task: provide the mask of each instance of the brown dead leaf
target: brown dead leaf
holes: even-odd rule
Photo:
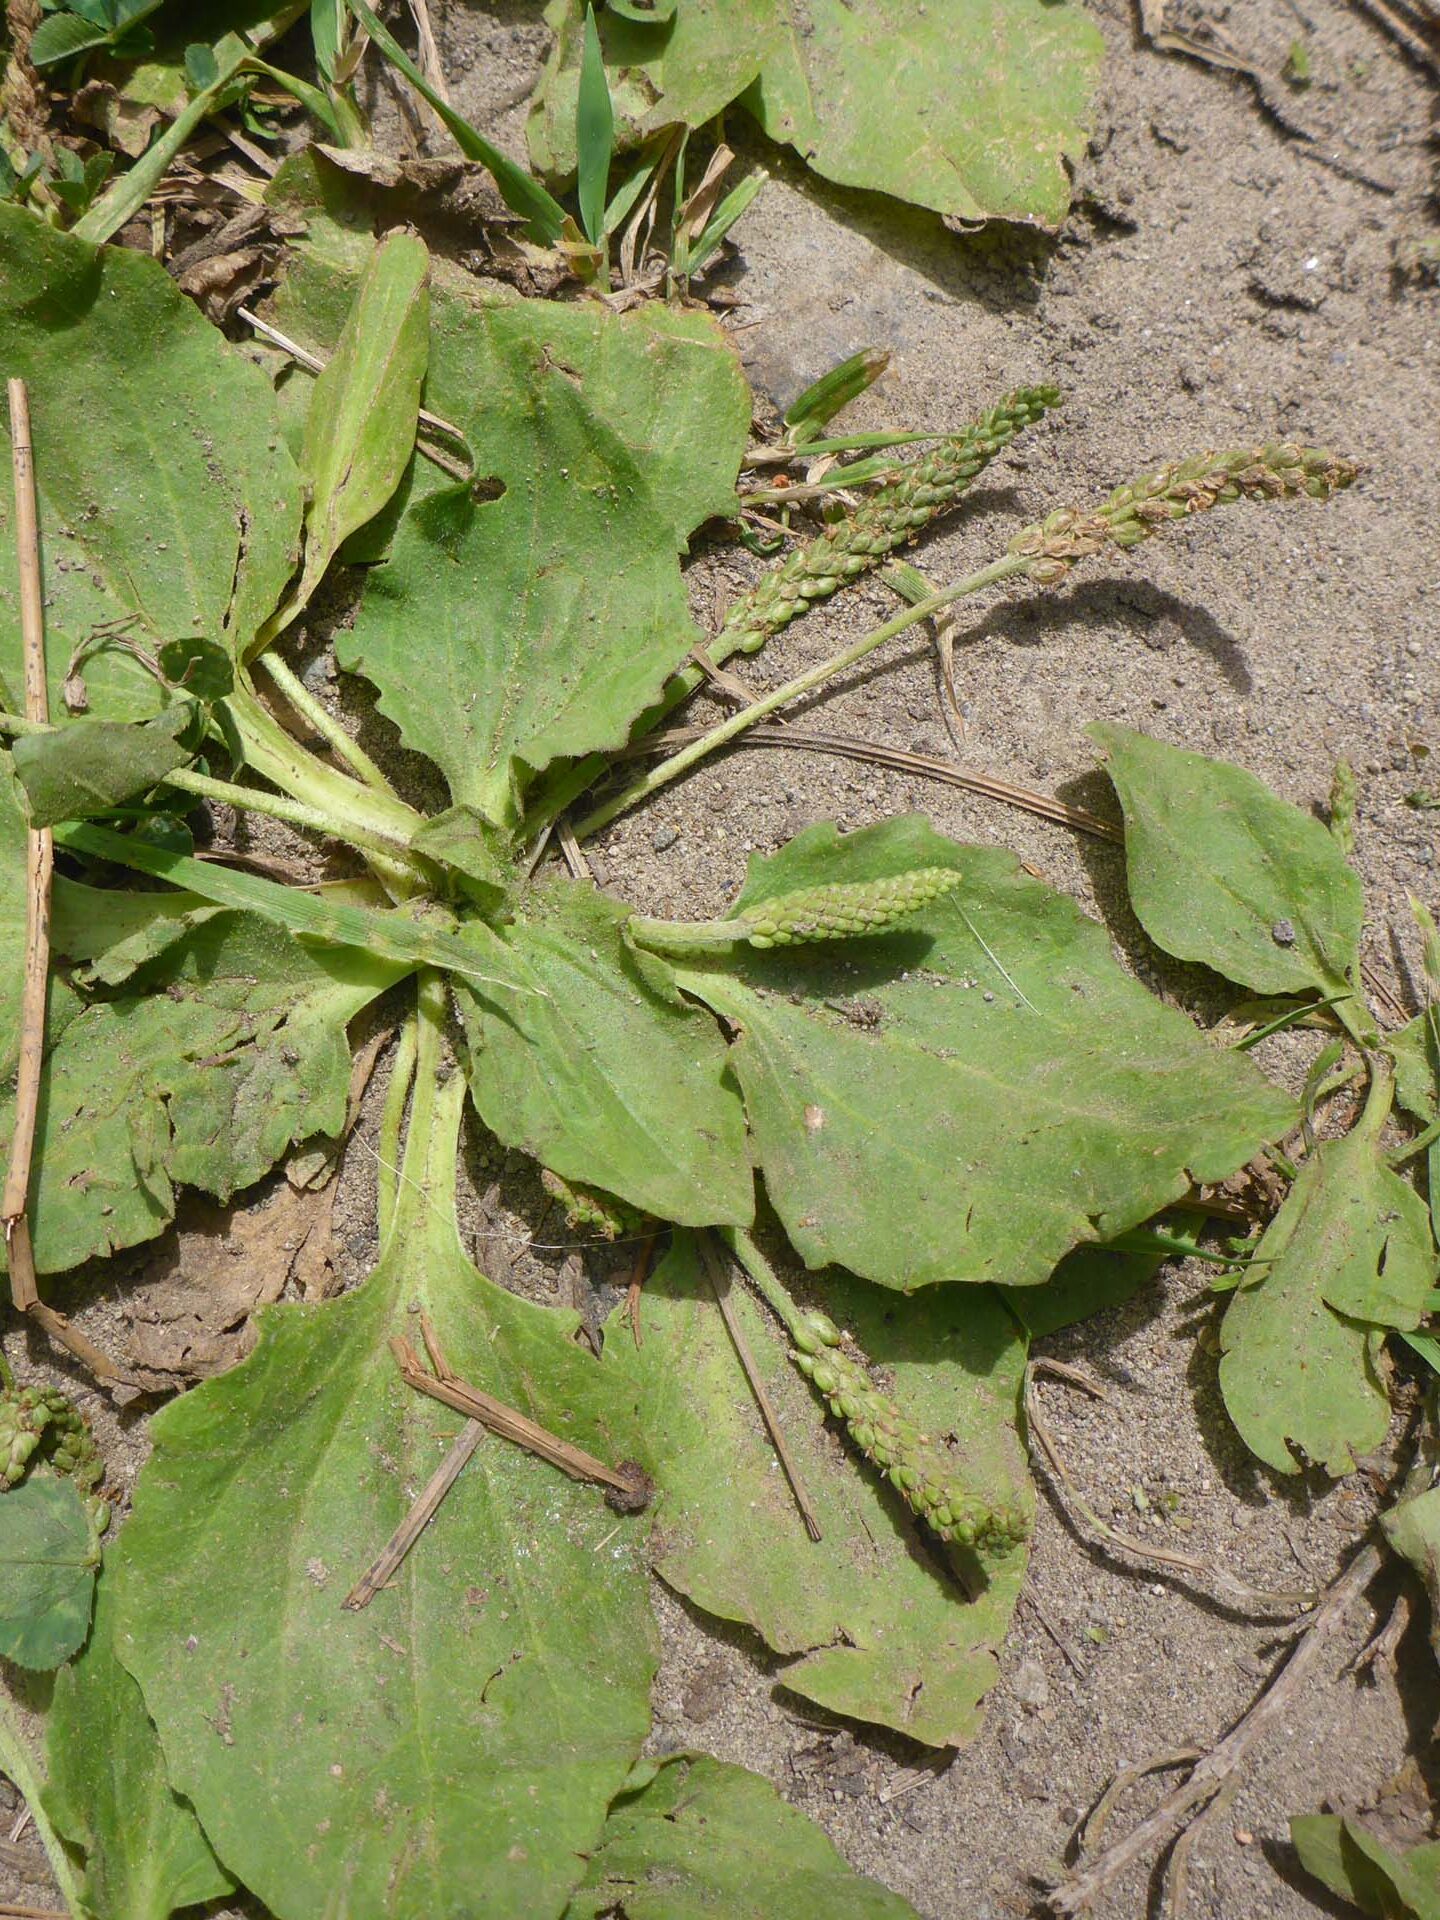
[[[254,1344],[253,1314],[258,1307],[278,1300],[292,1283],[305,1301],[326,1297],[335,1283],[331,1259],[331,1227],[336,1187],[317,1193],[294,1189],[282,1180],[264,1207],[227,1210],[193,1196],[182,1206],[177,1224],[145,1281],[131,1292],[125,1305],[131,1322],[131,1353],[136,1364],[174,1376],[201,1378],[229,1370]]]

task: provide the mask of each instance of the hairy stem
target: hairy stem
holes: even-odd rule
[[[263,653],[255,663],[262,667],[292,707],[308,721],[346,763],[363,784],[377,792],[397,798],[394,787],[379,767],[338,721],[314,696],[284,660],[272,653]]]
[[[585,839],[781,707],[826,683],[864,658],[891,639],[960,598],[1027,571],[1027,559],[1008,554],[944,590],[900,612],[835,655],[787,681],[782,686],[735,713],[586,815],[576,827],[577,839]]]

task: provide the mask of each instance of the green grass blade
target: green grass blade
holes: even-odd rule
[[[768,173],[762,170],[745,178],[724,198],[692,249],[690,257],[690,273],[697,273],[757,196],[770,177]]]
[[[423,926],[398,913],[386,914],[355,906],[321,901],[295,888],[149,845],[98,826],[73,825],[55,830],[56,843],[73,852],[119,864],[179,886],[223,907],[254,913],[298,937],[326,941],[368,951],[380,958],[413,966],[430,965],[472,980],[530,994],[544,991],[516,978],[498,938],[480,923],[471,923],[465,939],[445,930]],[[492,955],[504,971],[488,972],[480,962],[492,963]]]
[[[581,224],[588,239],[597,246],[603,241],[610,167],[614,149],[614,112],[592,5],[586,8],[576,119],[577,153],[577,187]]]
[[[437,113],[464,153],[490,170],[508,207],[528,221],[531,238],[541,245],[552,245],[559,238],[566,219],[565,210],[538,181],[484,137],[438,95],[364,0],[345,0],[352,13],[369,34],[372,41]]]

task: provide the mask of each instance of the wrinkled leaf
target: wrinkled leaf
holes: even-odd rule
[[[312,389],[300,465],[308,490],[304,572],[279,622],[285,624],[307,604],[343,541],[373,518],[391,498],[411,457],[429,344],[428,251],[417,235],[396,231],[379,246],[357,291],[336,348]]]
[[[67,820],[81,820],[103,814],[153,789],[166,775],[190,759],[192,753],[177,737],[191,727],[197,710],[188,701],[138,723],[81,719],[53,732],[17,738],[11,747],[14,770],[26,793],[30,820],[35,826],[51,826]]]
[[[29,384],[46,574],[47,642],[52,712],[63,713],[62,684],[72,650],[104,622],[131,620],[126,636],[152,650],[175,636],[195,634],[242,649],[274,607],[297,559],[300,510],[299,478],[279,435],[273,395],[264,375],[207,323],[158,262],[125,247],[93,248],[13,206],[0,205],[0,365]],[[151,675],[117,645],[90,650],[83,669],[92,712],[107,718],[142,718],[165,698]],[[9,487],[0,489],[0,599],[15,604],[15,547]],[[18,626],[0,626],[0,695],[13,711],[21,681]]]
[[[462,429],[477,462],[475,484],[457,483],[418,460],[388,560],[372,572],[353,630],[336,638],[340,664],[371,679],[408,745],[428,755],[446,773],[454,799],[509,825],[528,779],[556,758],[622,743],[630,723],[697,641],[678,566],[685,540],[706,517],[733,510],[733,488],[748,429],[749,397],[731,346],[708,316],[652,307],[621,317],[602,309],[492,296],[478,303],[434,295],[427,404]],[[277,309],[286,331],[323,352],[343,277],[312,261],[292,275]]]
[[[481,1117],[506,1145],[519,1147],[565,1178],[594,1185],[678,1224],[748,1224],[753,1212],[753,1181],[741,1103],[728,1074],[726,1046],[712,1018],[682,999],[663,964],[628,947],[622,931],[629,911],[587,886],[565,882],[532,891],[519,918],[503,934],[508,953],[542,994],[488,996],[481,987],[457,987],[457,1000],[470,1044],[470,1088]]]
[[[0,1655],[26,1668],[46,1670],[58,1666],[82,1644],[89,1625],[95,1575],[100,1559],[83,1500],[70,1480],[37,1471],[16,1486],[0,1494]]]
[[[62,1272],[83,1260],[152,1238],[167,1225],[174,1212],[174,1185],[194,1183],[224,1200],[268,1171],[292,1143],[315,1133],[335,1133],[343,1122],[350,1069],[345,1027],[355,1014],[402,975],[402,967],[352,949],[309,949],[246,915],[225,913],[196,928],[135,979],[130,994],[89,1008],[66,1026],[48,1057],[40,1100],[37,1155],[30,1196],[30,1218],[38,1271]],[[0,1124],[0,1159],[7,1152],[13,1116],[8,1104]]]
[[[1267,994],[1306,992],[1348,993],[1357,976],[1363,902],[1360,882],[1325,826],[1275,795],[1256,776],[1238,767],[1156,741],[1113,723],[1095,723],[1086,730],[1101,746],[1125,814],[1127,887],[1139,921],[1159,947],[1181,959],[1202,962],[1230,979]]]
[[[914,1911],[905,1900],[850,1870],[821,1829],[785,1803],[766,1780],[746,1770],[700,1754],[683,1754],[639,1764],[612,1808],[600,1841],[590,1856],[586,1878],[566,1910],[565,1920],[597,1920],[612,1913],[626,1920],[778,1920],[778,1916],[825,1916],[825,1920],[915,1920]]]
[[[787,1360],[784,1340],[737,1278],[731,1299],[819,1517],[824,1543],[810,1541],[757,1413],[690,1239],[682,1237],[646,1284],[641,1306],[643,1343],[638,1350],[622,1317],[611,1323],[604,1360],[643,1408],[645,1462],[660,1489],[652,1554],[661,1577],[706,1611],[753,1626],[777,1653],[793,1657],[780,1676],[784,1687],[836,1713],[888,1726],[935,1748],[961,1744],[979,1730],[979,1702],[998,1677],[996,1655],[1020,1592],[1025,1552],[965,1561],[975,1600],[923,1541],[900,1497],[835,1435],[819,1396]],[[976,1492],[1029,1509],[1031,1499],[1014,1427],[1026,1344],[1014,1320],[992,1293],[931,1293],[908,1303],[843,1275],[828,1275],[824,1303],[875,1363],[894,1373],[892,1391],[932,1435],[952,1435]]]
[[[786,890],[938,866],[961,870],[965,883],[886,936],[732,956],[677,972],[681,985],[741,1028],[731,1050],[768,1192],[792,1243],[812,1268],[835,1262],[879,1283],[907,1289],[947,1280],[1038,1284],[1077,1243],[1107,1239],[1146,1219],[1199,1183],[1220,1180],[1287,1128],[1294,1106],[1241,1058],[1209,1048],[1187,1018],[1159,1004],[1115,965],[1105,933],[1065,899],[1023,873],[1012,855],[955,844],[912,815],[843,837],[829,823],[809,829],[772,858],[753,857],[737,913]]]
[[[1338,1816],[1316,1815],[1291,1818],[1290,1835],[1305,1868],[1341,1898],[1352,1902],[1363,1914],[1377,1916],[1379,1920],[1440,1920],[1440,1841],[1430,1841],[1401,1852],[1386,1846],[1357,1820]]]
[[[1220,1382],[1230,1416],[1252,1451],[1281,1473],[1299,1471],[1294,1448],[1336,1475],[1352,1470],[1353,1456],[1379,1445],[1388,1426],[1389,1402],[1379,1370],[1380,1327],[1418,1327],[1437,1273],[1427,1209],[1414,1190],[1385,1165],[1376,1138],[1388,1101],[1374,1103],[1352,1134],[1317,1146],[1255,1250],[1253,1264],[1233,1297],[1222,1324]]]
[[[1070,202],[1067,168],[1084,150],[1089,109],[1103,54],[1101,37],[1080,6],[1044,0],[973,0],[921,10],[900,0],[872,0],[865,7],[825,0],[684,0],[666,30],[605,10],[602,37],[623,147],[677,121],[698,128],[737,98],[770,137],[795,147],[816,172],[843,185],[878,190],[966,221],[996,216],[1057,226]],[[546,11],[558,39],[535,99],[529,131],[532,156],[543,172],[569,173],[576,165],[575,108],[582,53],[583,0],[560,0]]]
[[[597,1493],[518,1448],[487,1438],[391,1584],[362,1612],[344,1610],[342,1597],[397,1524],[459,1430],[460,1417],[402,1385],[388,1346],[391,1335],[417,1333],[414,1306],[428,1311],[456,1369],[476,1385],[610,1459],[633,1451],[630,1434],[607,1429],[601,1370],[569,1337],[574,1323],[484,1282],[462,1252],[453,1217],[455,1147],[464,1082],[436,1091],[437,1047],[422,1048],[400,1203],[378,1267],[359,1290],[320,1306],[271,1308],[251,1359],[165,1408],[150,1427],[155,1449],[114,1556],[120,1592],[121,1651],[158,1725],[174,1785],[190,1799],[220,1855],[280,1920],[310,1920],[319,1912],[387,1915],[392,1920],[468,1920],[477,1913],[555,1915],[562,1910],[645,1735],[656,1647],[633,1520],[618,1522]]]
[[[84,1904],[99,1920],[163,1920],[174,1910],[221,1897],[235,1885],[218,1863],[191,1808],[171,1789],[160,1744],[138,1687],[116,1656],[114,1576],[100,1577],[90,1635],[80,1656],[58,1675],[46,1724],[49,1782],[44,1794],[45,1808],[61,1837],[84,1857]]]

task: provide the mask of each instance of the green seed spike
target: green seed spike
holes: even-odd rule
[[[1016,1505],[994,1504],[967,1490],[950,1457],[906,1416],[896,1402],[873,1386],[863,1355],[846,1350],[841,1332],[830,1317],[819,1310],[801,1311],[748,1234],[729,1228],[722,1235],[754,1284],[790,1334],[792,1361],[811,1381],[864,1456],[882,1470],[914,1514],[943,1541],[1004,1552],[1024,1540],[1029,1532],[1025,1516]]]
[[[1169,465],[1117,489],[1101,507],[1088,513],[1062,508],[1024,530],[1009,543],[1008,553],[1028,561],[1027,574],[1042,586],[1059,583],[1077,560],[1099,552],[1107,544],[1130,548],[1153,535],[1169,522],[1245,498],[1278,499],[1302,495],[1322,501],[1352,484],[1362,469],[1354,462],[1323,449],[1291,443],[1270,443],[1265,446],[1197,455]]]
[[[588,1228],[609,1242],[643,1233],[655,1225],[652,1219],[617,1196],[597,1188],[572,1184],[550,1170],[542,1168],[540,1177],[543,1189],[562,1206],[567,1227],[574,1232]]]
[[[780,894],[728,919],[691,923],[632,918],[630,934],[638,944],[679,956],[744,941],[758,949],[882,934],[960,885],[963,876],[955,869],[935,867],[910,870],[876,880],[821,885]]]
[[[1051,384],[1017,388],[965,429],[905,468],[898,478],[878,490],[853,513],[792,553],[733,606],[708,652],[716,664],[736,651],[751,653],[817,601],[830,597],[844,584],[879,566],[892,552],[910,543],[927,524],[952,504],[1014,437],[1060,403],[1060,391]]]
[[[87,1422],[61,1391],[53,1388],[31,1387],[19,1391],[9,1387],[0,1398],[0,1490],[18,1484],[38,1458],[55,1471],[72,1477],[82,1494],[91,1495],[103,1479],[103,1463]]]
[[[880,1467],[917,1517],[944,1541],[1005,1551],[1021,1542],[1028,1532],[1024,1516],[1014,1507],[992,1505],[964,1488],[947,1456],[903,1414],[897,1403],[874,1387],[864,1366],[844,1350],[832,1325],[835,1341],[823,1341],[813,1324],[816,1316],[808,1316],[818,1352],[810,1353],[797,1344],[791,1359],[810,1379],[865,1456]]]

